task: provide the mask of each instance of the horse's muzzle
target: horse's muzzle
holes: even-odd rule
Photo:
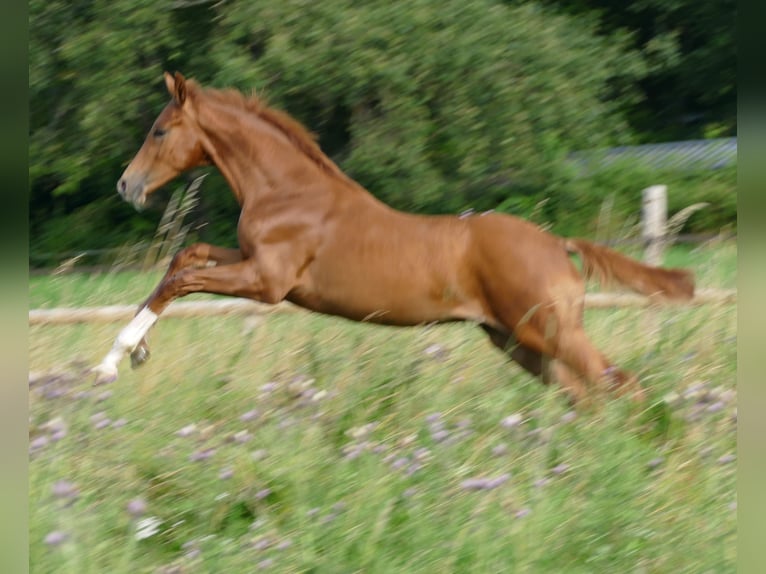
[[[146,200],[146,195],[144,192],[144,186],[141,182],[137,183],[129,183],[128,179],[124,177],[121,177],[117,184],[117,190],[119,195],[126,201],[130,203],[138,210],[142,208]]]

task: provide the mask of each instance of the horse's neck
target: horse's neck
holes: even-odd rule
[[[297,196],[303,189],[307,193],[333,193],[340,182],[333,181],[333,176],[324,172],[315,162],[300,150],[277,128],[261,118],[248,114],[243,118],[228,114],[216,120],[214,129],[199,122],[209,141],[206,146],[209,155],[227,181],[240,205],[250,202],[266,203],[272,200],[283,201],[284,195]]]

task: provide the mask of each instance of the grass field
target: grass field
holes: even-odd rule
[[[380,327],[305,313],[276,314],[259,318],[165,319],[151,332],[152,360],[136,372],[124,364],[118,382],[97,388],[83,372],[107,351],[121,324],[29,326],[30,394],[29,532],[31,573],[229,573],[233,572],[370,573],[719,573],[736,572],[736,306],[709,305],[697,308],[588,311],[585,322],[593,340],[620,365],[639,373],[652,398],[640,409],[626,400],[597,397],[594,406],[572,410],[557,389],[542,386],[496,352],[478,329],[466,324],[404,329]],[[90,276],[76,274],[30,278],[30,307],[139,303],[160,276],[125,272]],[[726,244],[712,248],[672,251],[667,263],[694,267],[701,287],[734,287],[736,279],[736,245]]]

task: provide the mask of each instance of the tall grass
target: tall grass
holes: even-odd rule
[[[640,374],[651,398],[643,408],[624,400],[598,397],[593,407],[573,410],[557,389],[542,386],[499,354],[476,328],[466,324],[404,329],[380,327],[304,313],[259,318],[162,319],[150,334],[154,357],[138,371],[124,366],[119,382],[99,388],[82,371],[103,356],[120,325],[30,326],[30,571],[35,572],[286,572],[347,573],[629,572],[662,573],[734,572],[736,568],[736,308],[712,305],[697,308],[674,307],[657,311],[647,331],[644,309],[588,311],[586,327],[597,345],[619,364]],[[30,281],[32,306],[139,302],[157,277],[121,273],[97,277],[61,276]],[[737,261],[734,246],[671,255],[693,265],[705,287],[730,286]],[[159,522],[155,533],[140,522],[152,518]]]

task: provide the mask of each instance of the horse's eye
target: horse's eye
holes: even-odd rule
[[[167,133],[165,129],[157,127],[153,132],[153,136],[157,138],[159,138],[163,136]]]

